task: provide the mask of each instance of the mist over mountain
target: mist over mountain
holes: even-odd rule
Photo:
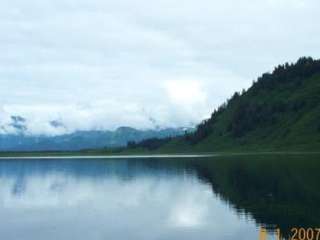
[[[10,125],[0,127],[4,131],[10,130],[10,132],[0,134],[0,151],[72,151],[86,149],[98,149],[108,147],[120,147],[124,146],[131,141],[141,141],[150,138],[156,138],[160,139],[170,137],[178,136],[183,134],[187,131],[192,131],[192,128],[160,128],[145,130],[140,130],[129,127],[120,127],[113,131],[109,130],[100,130],[78,131],[71,133],[53,136],[47,135],[35,135],[27,133],[26,119],[20,116],[12,116]],[[52,127],[63,128],[63,123],[58,121],[53,121],[49,123]]]

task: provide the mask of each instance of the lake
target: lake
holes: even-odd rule
[[[120,240],[124,239],[137,240],[173,240],[177,239],[190,240],[217,240],[259,239],[262,230],[266,229],[269,239],[276,239],[276,232],[280,231],[287,239],[293,227],[310,228],[320,227],[320,187],[320,156],[315,154],[303,155],[268,154],[264,155],[251,155],[177,158],[169,156],[165,158],[92,159],[88,158],[30,159],[0,159],[0,235],[3,240],[68,240],[72,239],[83,240]]]

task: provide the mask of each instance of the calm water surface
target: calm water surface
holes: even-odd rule
[[[166,240],[173,239],[217,240],[258,239],[260,226],[266,227],[270,232],[270,239],[275,239],[272,235],[273,229],[280,228],[284,235],[288,234],[292,226],[311,227],[320,227],[320,190],[318,186],[320,182],[320,159],[318,155],[305,156],[268,155],[264,156],[243,156],[202,158],[128,159],[10,159],[0,160],[0,239],[13,240],[67,240],[72,239],[85,240],[160,239]]]

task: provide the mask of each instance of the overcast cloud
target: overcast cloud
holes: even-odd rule
[[[151,128],[157,125],[164,127],[189,126],[209,116],[212,111],[235,92],[247,87],[262,73],[272,70],[275,65],[289,61],[295,61],[301,56],[320,57],[320,4],[318,0],[244,0],[240,1],[230,0],[219,1],[215,0],[161,0],[157,1],[139,0],[57,0],[53,1],[41,0],[3,0],[0,6],[0,125],[8,126],[11,114],[26,117],[29,132],[39,134],[59,134],[76,130],[103,129],[112,129],[123,125],[141,128]],[[55,128],[48,123],[53,120],[62,121],[65,127]]]

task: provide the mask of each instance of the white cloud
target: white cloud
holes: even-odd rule
[[[153,127],[149,120],[149,114],[164,126],[181,126],[200,121],[235,91],[249,86],[258,75],[285,61],[295,61],[299,56],[310,55],[316,58],[320,55],[318,44],[320,40],[319,27],[320,6],[317,0],[245,1],[216,1],[203,0],[195,2],[191,0],[177,1],[162,0],[155,3],[144,0],[133,1],[125,0],[112,1],[60,0],[52,2],[31,0],[27,2],[20,0],[12,0],[1,3],[0,16],[1,20],[0,27],[0,106],[6,109],[7,115],[28,115],[28,125],[31,132],[53,133],[47,122],[58,118],[66,123],[66,131],[78,129],[113,128],[124,124],[139,127]],[[183,93],[173,93],[177,84],[183,89]],[[186,81],[186,85],[182,86],[179,81]],[[192,87],[194,96],[189,98]],[[182,104],[189,107],[181,108]]]
[[[180,104],[184,106],[192,105],[200,103],[201,104],[205,102],[207,97],[205,92],[202,88],[199,81],[187,80],[172,80],[174,81],[169,81],[165,82],[165,87],[167,91],[169,97],[171,101],[175,104]]]

